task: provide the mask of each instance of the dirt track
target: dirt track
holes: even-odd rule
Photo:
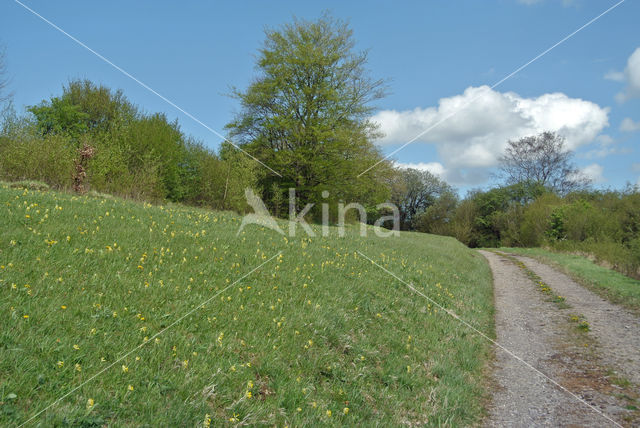
[[[492,252],[480,251],[489,261],[494,277],[497,342],[523,360],[523,362],[497,347],[493,375],[495,385],[493,399],[486,422],[486,426],[616,426],[609,418],[624,426],[640,426],[640,412],[632,409],[640,406],[637,401],[640,368],[640,320],[621,308],[603,300],[554,269],[529,258],[517,257],[558,295],[565,297],[568,307],[556,305],[512,260]],[[581,331],[571,319],[572,315],[583,315],[591,327],[589,332]]]

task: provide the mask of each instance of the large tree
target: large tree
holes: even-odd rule
[[[540,134],[522,138],[516,141],[509,141],[505,153],[500,159],[500,172],[508,185],[525,182],[541,185],[557,193],[562,194],[581,189],[588,185],[590,180],[579,171],[572,162],[573,153],[565,148],[565,138],[553,132],[544,132]]]
[[[278,29],[266,30],[266,42],[257,57],[258,75],[246,91],[234,90],[233,94],[241,102],[241,111],[232,122],[227,125],[231,139],[241,144],[243,148],[283,176],[277,176],[264,169],[261,185],[267,199],[279,197],[271,193],[291,187],[295,188],[300,203],[344,200],[361,202],[384,198],[385,187],[379,184],[390,170],[388,163],[362,179],[356,178],[363,165],[371,165],[382,158],[372,141],[377,135],[377,126],[369,120],[373,110],[371,102],[384,96],[384,81],[370,78],[366,72],[367,52],[355,52],[352,31],[347,24],[326,15],[313,22],[297,20]],[[320,197],[322,190],[329,190],[331,195],[327,200]]]

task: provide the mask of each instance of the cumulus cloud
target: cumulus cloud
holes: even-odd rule
[[[443,177],[446,175],[446,171],[444,167],[441,163],[437,162],[428,162],[408,163],[394,162],[397,167],[405,169],[410,168],[419,170],[423,171],[427,171],[439,177]]]
[[[627,85],[624,90],[616,95],[616,100],[620,102],[624,102],[630,99],[640,97],[640,46],[631,55],[627,60],[627,64],[623,72],[617,71],[611,71],[605,75],[605,78],[611,80],[621,82],[625,82]]]
[[[497,165],[499,156],[504,152],[507,142],[546,131],[554,131],[566,137],[567,148],[572,150],[592,142],[608,124],[608,109],[588,101],[569,97],[562,93],[545,94],[535,98],[524,98],[513,92],[502,93],[485,86],[467,88],[462,94],[440,99],[437,107],[417,108],[406,111],[385,110],[376,114],[371,120],[379,123],[385,136],[376,142],[381,145],[404,143],[411,140],[426,129],[432,128],[416,140],[415,145],[419,142],[435,145],[441,158],[446,175],[451,179],[455,175],[465,182],[463,170],[475,177],[486,175],[481,170]]]
[[[591,164],[580,169],[580,173],[585,176],[589,178],[593,183],[601,183],[605,181],[603,174],[603,167],[596,163]]]
[[[620,130],[624,132],[631,132],[640,131],[640,121],[636,122],[635,122],[630,118],[624,118],[621,123],[620,126]]]

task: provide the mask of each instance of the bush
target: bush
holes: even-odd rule
[[[57,189],[68,189],[71,185],[73,166],[74,147],[70,139],[64,136],[54,135],[43,137],[36,134],[31,127],[25,126],[24,128],[16,130],[9,135],[3,135],[0,139],[0,179],[10,181],[35,180],[43,182]]]

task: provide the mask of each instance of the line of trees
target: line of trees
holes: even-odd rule
[[[115,91],[87,80],[73,80],[63,87],[62,94],[27,108],[26,115],[18,115],[11,106],[5,109],[0,132],[0,178],[7,180],[39,180],[58,189],[70,189],[73,183],[74,169],[83,148],[89,146],[94,156],[86,161],[86,180],[91,190],[137,199],[155,201],[171,201],[220,209],[245,210],[244,188],[257,185],[252,161],[225,143],[217,154],[183,133],[177,122],[169,122],[163,113],[148,114],[141,111],[127,99],[121,91]]]
[[[637,186],[620,191],[590,191],[588,180],[579,173],[561,135],[549,132],[508,142],[499,168],[501,185],[488,190],[477,190],[460,199],[456,190],[430,172],[397,168],[384,158],[372,141],[380,135],[377,126],[370,121],[374,102],[384,96],[387,88],[383,80],[371,78],[366,68],[367,53],[356,51],[352,32],[346,24],[325,14],[315,22],[296,20],[279,28],[267,30],[265,44],[256,57],[258,74],[246,90],[233,89],[232,94],[240,103],[240,111],[226,127],[231,139],[244,150],[279,173],[275,174],[225,142],[216,153],[182,132],[177,121],[170,122],[163,113],[143,113],[120,92],[85,80],[73,80],[63,87],[62,94],[46,99],[19,115],[10,107],[5,109],[0,131],[0,180],[36,179],[58,188],[89,188],[96,191],[145,200],[177,202],[243,213],[247,208],[243,189],[250,187],[259,194],[274,215],[288,215],[288,188],[295,188],[299,209],[309,203],[315,204],[307,220],[321,217],[320,205],[329,203],[331,216],[336,219],[338,202],[357,202],[366,207],[368,221],[374,222],[383,214],[374,207],[383,202],[393,202],[400,210],[401,229],[453,236],[471,247],[548,245],[598,254],[630,274],[637,274],[640,263],[640,200]],[[4,56],[0,54],[0,98],[5,88]],[[360,171],[373,164],[378,165],[360,177]]]

